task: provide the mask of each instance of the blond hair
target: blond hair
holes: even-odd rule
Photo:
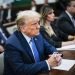
[[[24,10],[26,11],[21,11],[17,14],[16,23],[19,30],[21,28],[19,27],[23,25],[27,22],[29,21],[27,20],[31,20],[36,18],[36,17],[40,18],[41,16],[38,12],[30,10]]]

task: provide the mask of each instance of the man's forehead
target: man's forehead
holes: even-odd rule
[[[75,1],[71,1],[71,5],[75,5]]]
[[[39,21],[41,19],[39,18],[32,18],[28,20],[31,22]]]

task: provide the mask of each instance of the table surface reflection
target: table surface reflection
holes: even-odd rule
[[[50,72],[41,73],[38,75],[75,75],[75,64],[69,71],[59,70],[54,69],[49,71]],[[70,51],[66,50],[62,50],[64,51],[58,51],[63,54],[63,58],[66,59],[70,59],[75,60],[75,51],[69,50]],[[65,64],[65,66],[66,66],[66,65]]]

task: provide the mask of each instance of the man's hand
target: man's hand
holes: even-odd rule
[[[57,66],[61,64],[62,57],[60,56],[63,54],[53,54],[49,56],[48,60],[47,60],[50,66],[53,67]]]

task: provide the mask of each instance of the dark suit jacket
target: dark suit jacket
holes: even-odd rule
[[[51,54],[57,50],[53,47],[53,46],[48,44],[42,37],[41,35],[35,37],[35,43],[39,53],[40,59],[41,62],[35,63],[34,58],[29,45],[26,40],[21,33],[22,32],[17,31],[10,37],[9,37],[6,43],[6,47],[4,55],[4,75],[37,75],[37,73],[41,71],[41,72],[44,71],[48,71],[48,67],[46,62],[45,61],[46,57],[50,54]]]
[[[40,31],[41,34],[48,43],[51,44],[56,47],[61,47],[61,39],[58,37],[55,26],[53,25],[51,25],[51,26],[54,31],[56,35],[55,37],[55,35],[49,36],[48,32],[47,34],[45,27],[44,29],[44,26],[41,26]]]
[[[56,22],[56,26],[58,30],[59,37],[63,40],[66,40],[64,41],[68,40],[67,37],[68,39],[68,35],[75,35],[75,28],[72,22],[66,12],[63,12],[59,17]]]

